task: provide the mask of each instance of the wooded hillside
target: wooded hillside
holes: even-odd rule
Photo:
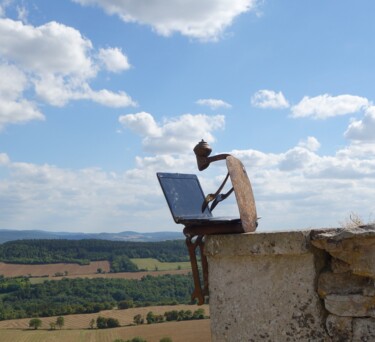
[[[40,284],[31,284],[28,278],[5,278],[0,276],[0,320],[17,318],[53,316],[77,313],[91,313],[113,308],[118,306],[122,308],[136,306],[142,306],[176,304],[187,304],[191,302],[191,293],[193,289],[193,283],[191,275],[164,275],[159,277],[146,276],[140,280],[110,279],[99,278],[95,279],[80,278],[74,279],[64,279],[57,281],[46,281]]]
[[[99,240],[47,240],[20,240],[7,242],[0,245],[0,261],[11,263],[34,264],[57,263],[61,262],[72,263],[87,264],[91,261],[109,260],[113,266],[113,271],[132,271],[137,270],[129,262],[128,258],[155,258],[162,262],[174,262],[189,261],[188,254],[184,241],[180,240],[157,242],[126,242]]]

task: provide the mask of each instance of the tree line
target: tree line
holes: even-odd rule
[[[138,307],[157,305],[191,304],[191,294],[193,290],[192,275],[163,275],[157,277],[145,276],[141,280],[96,278],[92,279],[83,278],[55,280],[46,281],[40,284],[31,284],[27,278],[5,278],[0,276],[0,320],[30,317],[41,317],[56,316],[79,313],[92,313],[115,308],[121,303],[129,303],[133,306]]]
[[[110,261],[112,272],[128,271],[137,271],[137,266],[129,259],[134,258],[154,258],[162,262],[180,262],[189,260],[187,249],[183,240],[152,242],[142,242],[120,241],[98,240],[89,239],[81,240],[54,240],[42,239],[40,240],[20,240],[10,241],[0,244],[0,261],[9,263],[32,264],[61,263],[70,263],[87,264],[93,261],[97,261],[106,260]]]

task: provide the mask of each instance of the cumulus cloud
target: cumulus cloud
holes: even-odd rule
[[[111,71],[117,72],[125,70],[129,67],[126,57],[120,50],[115,48],[101,49],[98,54],[98,62],[92,57],[96,52],[90,40],[82,36],[78,30],[56,22],[50,22],[40,26],[29,25],[4,17],[0,22],[0,71],[3,80],[13,80],[8,82],[2,82],[4,89],[1,89],[0,104],[2,110],[0,116],[0,125],[44,118],[38,109],[36,103],[31,97],[35,95],[41,100],[53,106],[63,106],[70,101],[84,99],[94,101],[106,106],[117,107],[134,106],[135,102],[123,91],[115,92],[104,89],[96,90],[91,88],[90,81],[95,78],[102,64]]]
[[[328,94],[324,94],[314,97],[310,97],[306,96],[296,105],[291,108],[292,116],[293,118],[310,117],[314,119],[325,119],[331,117],[356,113],[369,105],[369,100],[363,97],[351,95],[344,95],[332,96]]]
[[[84,79],[95,76],[97,71],[89,54],[92,48],[92,42],[81,36],[80,32],[75,29],[56,22],[52,22],[36,27],[30,25],[26,25],[19,21],[15,21],[11,19],[0,19],[0,52],[3,57],[7,59],[15,62],[26,69],[41,74],[60,74],[63,76],[74,76],[78,78]]]
[[[32,102],[22,98],[23,91],[28,88],[28,82],[24,73],[14,66],[6,64],[0,64],[0,130],[5,124],[12,123],[21,123],[33,120],[43,120],[44,118],[43,114],[38,110],[36,104]]]
[[[298,146],[292,149],[288,150],[283,156],[278,166],[280,170],[284,171],[288,171],[300,169],[304,169],[314,161],[316,156],[313,152],[308,149]]]
[[[185,114],[175,118],[169,119],[165,119],[162,123],[157,123],[152,115],[145,112],[124,115],[119,117],[119,122],[124,126],[134,131],[142,137],[142,143],[145,150],[155,152],[159,154],[172,153],[183,153],[190,152],[197,142],[203,138],[209,142],[213,142],[215,139],[212,133],[213,131],[224,128],[225,120],[224,116],[220,115],[212,116],[201,114],[194,115],[190,114]]]
[[[213,110],[215,110],[219,108],[231,108],[231,105],[228,103],[222,100],[218,99],[200,99],[195,102],[199,105],[206,106],[207,106]]]
[[[285,98],[281,91],[280,92],[276,92],[272,90],[258,90],[251,98],[251,103],[254,107],[265,108],[270,108],[274,109],[281,108],[286,108],[290,107],[288,102]]]
[[[93,231],[103,231],[104,227],[111,227],[115,230],[137,229],[150,230],[179,229],[173,223],[155,176],[156,171],[197,173],[194,155],[190,148],[179,153],[163,152],[172,149],[172,145],[157,153],[146,156],[137,156],[135,168],[122,172],[106,172],[98,168],[90,168],[75,170],[64,169],[48,164],[43,165],[15,162],[5,153],[0,153],[0,192],[1,220],[7,227],[22,228],[45,228],[80,230],[84,226]],[[258,213],[262,217],[258,230],[337,226],[352,210],[367,219],[375,210],[373,203],[373,189],[375,185],[375,144],[351,144],[331,155],[317,155],[318,142],[315,138],[309,137],[287,150],[279,153],[266,153],[255,150],[239,150],[229,151],[244,163],[253,187]],[[138,113],[125,118],[126,126],[132,129],[143,137],[147,136],[168,138],[168,121],[159,123],[150,115]],[[225,164],[216,163],[198,175],[206,193],[216,191],[226,173]],[[216,214],[238,215],[234,195],[215,209]],[[181,116],[173,120],[177,126],[188,119]],[[199,122],[203,118],[189,118]]]
[[[122,53],[121,49],[117,48],[109,48],[105,49],[100,49],[99,52],[98,56],[99,60],[103,63],[107,70],[111,71],[112,72],[120,72],[128,69],[131,67],[128,61],[128,60],[127,56]]]
[[[321,146],[318,140],[314,137],[309,136],[306,140],[303,140],[298,143],[298,146],[303,147],[309,150],[314,152],[318,150],[320,147]]]
[[[371,105],[365,112],[364,118],[361,120],[354,120],[350,123],[348,128],[344,134],[347,139],[358,141],[375,141],[375,107]]]
[[[140,0],[115,1],[107,0],[72,0],[82,5],[95,5],[101,7],[110,15],[118,15],[124,22],[134,22],[151,26],[157,33],[164,36],[168,36],[175,32],[178,32],[183,35],[204,40],[215,40],[230,26],[235,18],[241,14],[249,11],[256,10],[259,0],[218,0],[214,1],[202,0],[169,1],[157,0],[152,1]]]
[[[4,226],[16,229],[47,229],[81,231],[83,226],[92,231],[101,231],[109,227],[116,229],[128,230],[139,228],[139,214],[142,218],[143,223],[151,228],[160,215],[160,204],[152,204],[148,199],[158,197],[159,188],[156,182],[151,181],[156,175],[144,172],[139,174],[106,172],[97,168],[88,168],[76,170],[63,169],[49,164],[40,165],[36,164],[11,161],[6,154],[0,153],[0,173],[8,175],[0,179],[0,193],[1,221]]]

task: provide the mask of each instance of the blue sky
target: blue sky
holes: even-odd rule
[[[155,176],[156,171],[198,173],[206,193],[215,191],[226,172],[224,164],[218,163],[202,173],[197,170],[192,148],[203,138],[211,144],[214,153],[232,153],[244,162],[253,186],[260,221],[259,230],[267,230],[338,226],[354,213],[366,221],[374,221],[375,147],[374,66],[375,2],[362,1],[194,0],[168,2],[160,0],[86,0],[32,1],[2,0],[0,4],[0,228],[96,232],[181,230],[172,221]],[[232,198],[216,209],[217,214],[238,215]]]

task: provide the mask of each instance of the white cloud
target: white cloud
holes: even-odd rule
[[[355,120],[351,122],[349,126],[344,135],[348,139],[358,141],[375,141],[375,107],[371,105],[366,111],[363,120]]]
[[[72,0],[83,5],[96,5],[103,8],[110,15],[118,15],[124,22],[136,22],[142,24],[150,25],[158,34],[168,36],[175,32],[179,32],[183,35],[204,40],[209,40],[216,39],[223,33],[226,28],[230,26],[235,18],[241,14],[256,9],[259,0],[217,0],[213,1],[207,0],[180,0],[172,1],[156,0],[152,1],[140,0],[115,1],[107,0]]]
[[[19,21],[15,21],[10,19],[0,19],[0,53],[3,57],[16,63],[26,69],[41,75],[50,73],[84,79],[95,76],[97,69],[90,57],[90,52],[92,49],[92,43],[81,35],[80,32],[75,29],[56,22],[52,22],[36,27],[30,25],[26,25]]]
[[[137,106],[136,102],[132,100],[132,98],[123,91],[116,93],[104,89],[99,91],[89,91],[86,95],[86,98],[98,103],[109,107],[120,108],[132,106]]]
[[[99,61],[92,58],[95,52],[91,41],[81,35],[78,30],[56,22],[52,22],[39,26],[27,25],[21,22],[6,18],[0,20],[0,72],[2,81],[0,85],[0,105],[2,110],[0,116],[0,125],[44,118],[32,98],[36,95],[41,100],[53,106],[63,106],[73,100],[90,100],[111,107],[121,107],[134,106],[135,102],[123,91],[115,92],[104,89],[93,90],[89,84],[97,74],[102,64],[114,71],[118,72],[127,69],[129,65],[126,58],[119,49],[114,48],[99,50]]]
[[[251,98],[251,102],[254,107],[265,108],[270,108],[274,109],[281,108],[286,108],[290,107],[288,102],[285,98],[281,91],[280,92],[276,92],[272,90],[267,90],[263,89],[265,90],[260,90],[255,93]]]
[[[24,6],[18,6],[16,7],[18,19],[22,21],[23,22],[27,22],[27,18],[29,13],[28,12],[27,8]]]
[[[161,123],[157,123],[151,114],[143,112],[140,113],[124,115],[119,117],[119,122],[124,126],[136,132],[143,138],[142,141],[145,150],[155,152],[159,154],[172,153],[172,154],[181,153],[189,153],[198,141],[204,138],[207,142],[212,142],[215,140],[212,134],[213,131],[224,128],[225,120],[224,116],[220,115],[210,116],[202,114],[193,115],[191,114],[185,114],[175,118],[165,120]]]
[[[311,151],[303,147],[297,146],[287,151],[283,156],[278,166],[281,171],[290,171],[300,169],[304,169],[316,160],[316,155]]]
[[[207,106],[213,110],[215,110],[219,108],[231,108],[231,105],[228,103],[222,100],[218,99],[200,99],[196,101],[196,103],[203,106]]]
[[[136,167],[123,173],[107,172],[97,168],[74,170],[62,169],[52,165],[42,165],[14,162],[4,153],[0,153],[0,193],[1,219],[3,225],[14,228],[37,228],[63,230],[80,230],[84,227],[91,231],[102,231],[108,227],[114,231],[131,229],[148,231],[152,230],[179,229],[172,220],[155,175],[159,171],[197,173],[206,192],[211,192],[217,189],[226,173],[225,164],[216,163],[202,173],[198,174],[193,151],[184,149],[183,153],[157,153],[150,156],[136,157]],[[351,144],[331,155],[319,155],[314,151],[318,144],[316,139],[310,137],[284,152],[278,153],[266,153],[254,150],[238,150],[230,152],[243,162],[252,183],[258,212],[262,217],[258,230],[283,229],[336,226],[349,213],[354,211],[366,219],[375,214],[373,202],[373,189],[375,185],[375,144]],[[134,115],[131,126],[144,138],[144,134],[165,138],[168,122],[158,124],[151,116],[143,115]],[[221,204],[214,215],[238,215],[233,196]],[[174,120],[177,126],[187,119],[181,116]]]
[[[324,94],[314,97],[310,97],[306,96],[296,105],[291,108],[292,113],[292,117],[296,118],[305,117],[310,117],[314,119],[324,119],[331,117],[356,113],[369,105],[369,102],[367,98],[351,95],[344,95],[332,96],[328,94]]]
[[[313,152],[317,151],[320,147],[321,146],[318,140],[314,137],[309,136],[306,140],[303,140],[298,143],[298,146],[303,147]]]
[[[157,198],[160,190],[154,173],[122,173],[105,172],[96,168],[91,168],[75,170],[62,169],[52,165],[40,165],[27,163],[13,162],[4,154],[0,154],[0,172],[8,176],[0,178],[0,192],[1,222],[4,227],[11,227],[15,229],[39,229],[80,231],[84,230],[97,231],[102,231],[106,229],[123,230],[129,230],[139,228],[141,224],[138,217],[142,217],[142,225],[152,228],[153,224],[159,219],[162,203],[151,204],[149,198]]]
[[[10,161],[10,160],[7,154],[3,153],[0,153],[0,165],[2,164],[4,165],[9,163]]]
[[[22,98],[23,92],[27,89],[28,85],[27,79],[24,73],[14,66],[5,64],[0,64],[0,131],[7,123],[21,123],[33,120],[43,120],[44,118],[43,114],[38,110],[36,104],[32,102]]]
[[[98,57],[102,63],[103,63],[107,70],[111,71],[112,72],[120,72],[128,69],[131,67],[128,61],[128,60],[127,56],[122,53],[121,49],[117,48],[109,48],[105,49],[100,49],[99,52]]]

